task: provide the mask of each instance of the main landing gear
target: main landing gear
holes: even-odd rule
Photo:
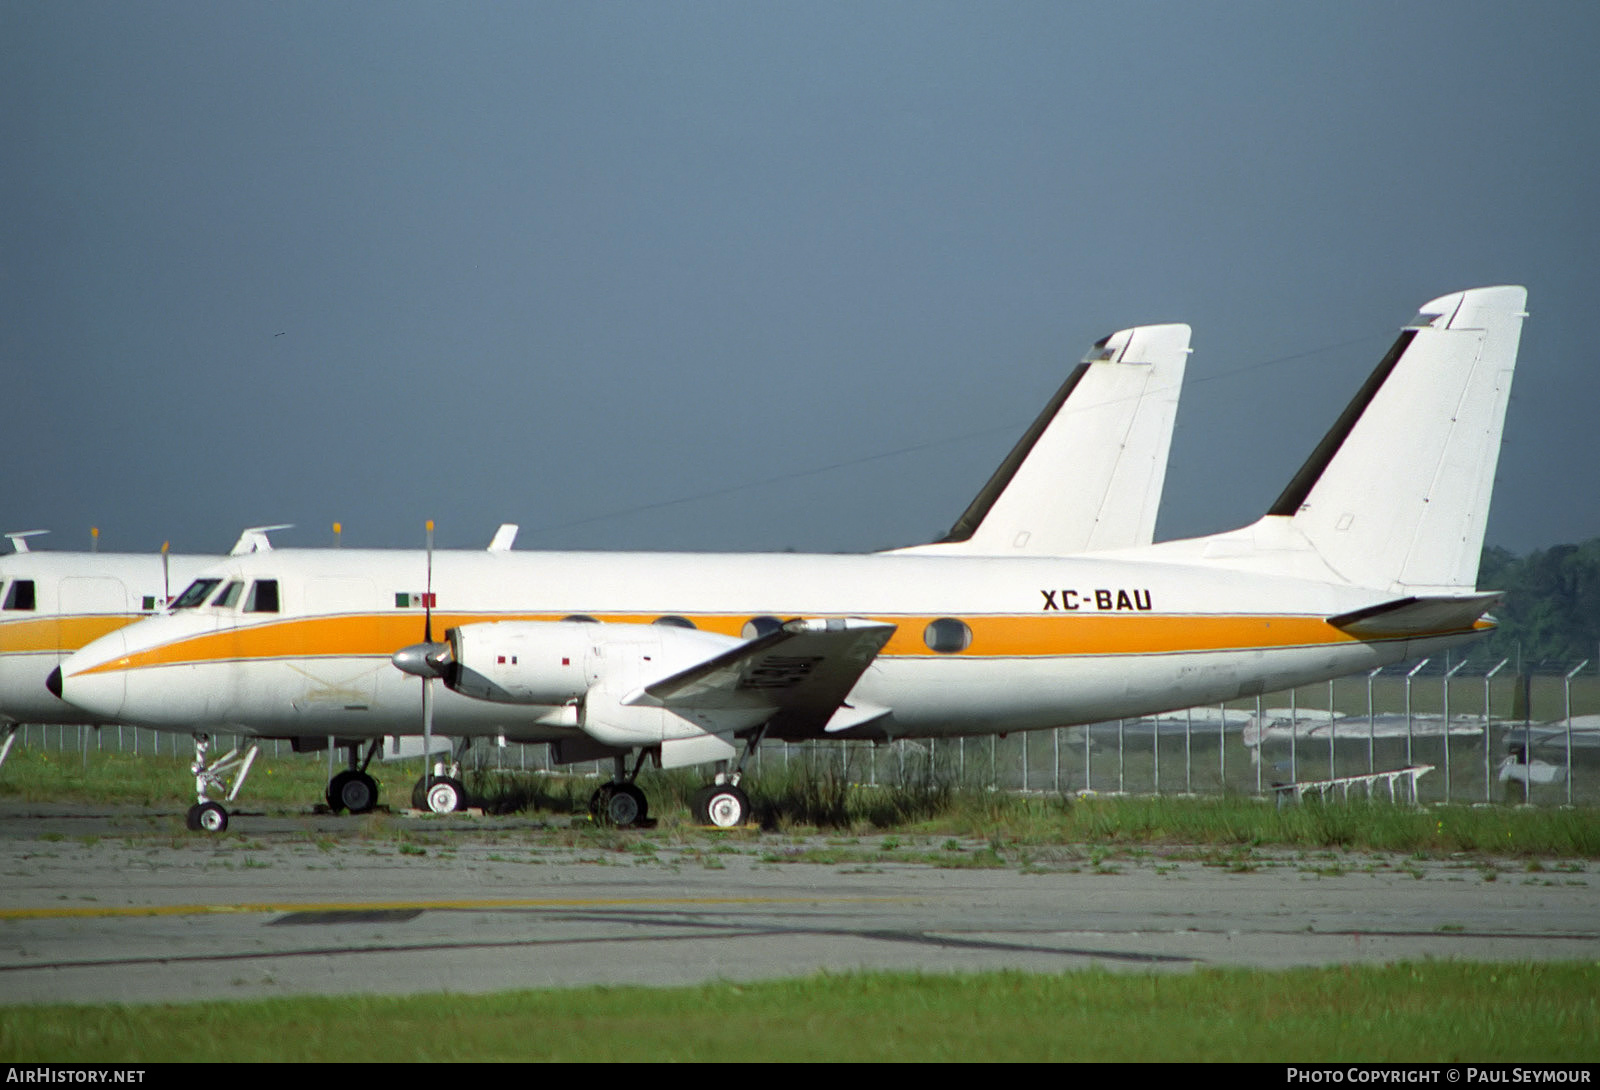
[[[749,797],[735,781],[726,781],[724,773],[719,773],[717,782],[702,788],[692,797],[691,807],[696,823],[723,828],[733,828],[744,824],[749,820],[751,809]]]
[[[381,745],[381,740],[374,739],[370,745],[364,760],[359,757],[359,744],[348,745],[348,768],[334,776],[330,781],[326,794],[326,800],[330,809],[335,813],[347,811],[353,814],[365,814],[376,808],[378,797],[378,785],[366,770]]]
[[[431,765],[431,773],[427,772],[415,784],[412,793],[412,804],[414,809],[440,814],[445,814],[465,810],[467,806],[467,795],[461,776],[459,757],[465,748],[464,744],[459,752],[452,753],[450,763],[436,762]],[[430,755],[424,755],[424,768],[428,770]]]
[[[721,828],[735,828],[750,821],[752,810],[750,797],[739,785],[744,766],[758,746],[765,731],[758,731],[748,739],[746,748],[731,772],[722,761],[713,782],[695,792],[690,801],[691,812],[696,823]],[[622,828],[649,825],[647,798],[635,782],[648,751],[641,750],[631,771],[627,770],[624,756],[614,757],[614,779],[596,789],[589,802],[590,815],[597,823]]]
[[[631,772],[626,769],[626,758],[620,755],[614,757],[614,779],[596,789],[589,801],[590,816],[596,823],[621,828],[645,826],[649,822],[647,798],[634,782],[648,752],[641,749]]]
[[[208,792],[226,790],[225,800],[231,803],[237,796],[259,751],[259,747],[253,744],[243,755],[236,747],[212,765],[207,762],[209,735],[197,732],[194,736],[195,757],[191,770],[195,777],[197,801],[186,813],[186,826],[192,831],[219,833],[227,829],[229,818],[228,810],[220,803],[208,798]],[[227,781],[232,775],[231,786]]]

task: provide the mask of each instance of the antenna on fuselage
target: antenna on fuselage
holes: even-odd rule
[[[163,575],[163,609],[171,602],[169,561],[168,556],[170,543],[164,541],[161,547],[161,552]]]

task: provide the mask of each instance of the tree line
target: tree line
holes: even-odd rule
[[[1592,669],[1600,654],[1600,537],[1583,543],[1558,545],[1520,557],[1498,546],[1485,547],[1481,559],[1478,584],[1481,589],[1505,591],[1505,598],[1490,612],[1500,625],[1483,645],[1485,653],[1495,659],[1510,658],[1515,665],[1520,648],[1521,668],[1528,673],[1570,667],[1588,658]]]

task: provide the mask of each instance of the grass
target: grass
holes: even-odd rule
[[[1278,846],[1307,849],[1374,850],[1438,856],[1466,853],[1525,859],[1600,859],[1600,813],[1593,808],[1539,809],[1453,805],[1422,808],[1361,800],[1348,803],[1309,801],[1280,808],[1257,797],[1226,794],[1212,797],[1019,795],[964,783],[952,776],[924,771],[876,788],[850,782],[832,763],[797,761],[745,777],[758,828],[768,833],[800,834],[833,831],[856,835],[906,832],[922,838],[984,840],[997,850],[1035,845],[1092,844],[1120,849],[1179,844],[1225,849]],[[65,752],[18,747],[0,773],[0,796],[33,801],[109,802],[172,809],[175,819],[193,798],[186,759],[110,752]],[[494,813],[540,812],[582,821],[596,781],[590,777],[494,772],[471,773],[466,781],[472,799]],[[326,756],[261,756],[242,795],[251,807],[300,811],[321,800],[327,785]],[[698,770],[644,773],[640,780],[664,835],[736,838],[749,832],[702,832],[692,827],[688,800],[705,780]],[[372,764],[371,769],[386,805],[408,802],[416,766]],[[970,856],[947,865],[975,865]]]
[[[722,982],[684,988],[601,987],[464,996],[306,998],[195,1004],[0,1007],[0,1062],[519,1061],[1008,1061],[1591,1062],[1600,1051],[1600,966],[1569,964],[1489,965],[1430,963],[1285,971],[1205,970],[1183,974],[1111,974],[1100,970],[1048,976],[1008,972],[964,975],[855,974],[744,984]]]

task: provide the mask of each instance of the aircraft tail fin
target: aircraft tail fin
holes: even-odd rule
[[[1100,340],[1059,389],[946,536],[938,542],[893,551],[945,555],[1058,556],[1150,544],[1153,537],[1191,331],[1189,325],[1169,324],[1127,328]]]
[[[1403,597],[1450,598],[1474,589],[1526,301],[1524,287],[1498,286],[1453,293],[1424,305],[1262,520],[1242,530],[1175,545],[1175,552],[1239,569],[1345,582]]]
[[[1354,584],[1425,593],[1475,587],[1505,415],[1526,304],[1524,287],[1500,286],[1458,292],[1426,303],[1268,513],[1289,519],[1333,570]]]

